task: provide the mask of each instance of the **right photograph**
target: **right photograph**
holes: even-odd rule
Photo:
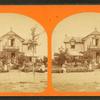
[[[52,35],[52,79],[53,87],[56,91],[67,92],[96,92],[96,91],[100,92],[100,13],[92,12],[83,12],[81,13],[77,13],[70,16],[67,16],[59,22],[58,23],[54,29]]]

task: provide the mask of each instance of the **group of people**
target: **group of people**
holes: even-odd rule
[[[27,65],[28,65],[28,67],[32,65],[32,62],[30,63],[25,61],[25,60],[23,60],[22,61],[20,59],[18,60],[18,58],[14,57],[13,58],[7,58],[7,57],[0,58],[0,72],[9,72],[11,69],[18,69],[18,70],[22,70],[22,67],[24,69],[27,68]],[[28,69],[29,69],[29,68]]]
[[[62,63],[62,69],[65,70],[66,70],[67,66],[68,67],[72,68],[73,66],[73,68],[78,67],[80,68],[81,67],[87,68],[89,70],[93,70],[99,66],[100,64],[98,63],[94,60],[89,61],[85,60],[82,62],[70,62],[72,63],[67,62],[67,59],[64,63],[63,65]]]
[[[13,65],[11,64],[13,63],[9,62],[9,60],[5,59],[7,60],[1,59],[0,60],[0,72],[9,72],[9,71]]]
[[[47,63],[46,59],[44,60],[38,60],[34,62],[34,65],[33,62],[28,59],[22,59],[23,57],[19,59],[14,57],[12,58],[8,58],[4,57],[6,58],[1,58],[0,61],[0,72],[8,72],[13,69],[15,69],[25,72],[32,72],[32,71],[36,69],[34,68],[38,67],[38,70],[42,70],[41,69],[44,71],[47,65]]]

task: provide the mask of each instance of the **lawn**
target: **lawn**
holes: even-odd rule
[[[86,92],[90,91],[92,92],[99,91],[100,93],[100,69],[98,69],[92,72],[79,72],[65,73],[52,73],[52,78],[53,86],[57,91],[72,92],[81,92],[79,91],[83,92],[82,91]]]
[[[16,70],[11,70],[10,72],[4,73],[0,73],[0,92],[39,92],[44,91],[47,86],[47,73],[36,73],[35,71],[35,77],[34,74],[31,72],[27,73]]]

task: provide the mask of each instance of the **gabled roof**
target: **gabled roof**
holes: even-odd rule
[[[82,38],[78,37],[70,37],[66,35],[65,34],[65,38],[64,43],[69,43],[71,41],[75,41],[77,43],[82,43],[83,41],[84,40],[88,38],[89,36],[94,35],[98,36],[99,35],[100,37],[100,33],[97,29],[96,27],[93,32],[92,32],[88,35],[86,35],[86,36]]]
[[[18,38],[21,42],[25,41],[25,39],[24,39],[17,34],[12,30],[9,31],[9,32],[0,37],[1,42],[2,40],[2,39],[6,37],[10,37],[14,36]]]
[[[96,27],[93,32],[92,32],[88,35],[81,39],[84,40],[90,36],[93,35],[100,35],[100,33],[97,29]]]

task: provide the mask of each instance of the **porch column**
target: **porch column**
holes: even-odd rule
[[[96,52],[92,52],[93,56],[93,61],[97,62],[96,61]]]
[[[23,52],[23,43],[22,41],[21,52]]]

